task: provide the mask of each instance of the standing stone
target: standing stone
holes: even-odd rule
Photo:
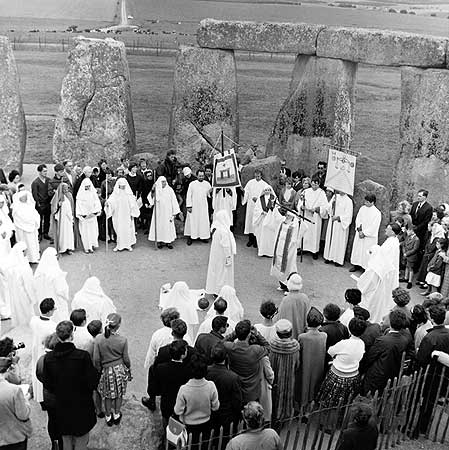
[[[174,76],[174,87],[169,136],[169,147],[176,150],[178,160],[184,163],[189,163],[195,168],[208,162],[213,151],[213,147],[217,145],[221,149],[220,137],[221,131],[234,142],[238,142],[239,131],[238,124],[236,65],[233,51],[204,49],[193,47],[181,46],[177,57]],[[230,148],[234,145],[225,138],[225,150]]]
[[[277,117],[267,145],[267,155],[276,155],[286,159],[288,167],[301,168],[310,174],[316,167],[316,163],[320,160],[327,160],[328,150],[328,145],[336,145],[341,147],[348,148],[351,140],[354,123],[354,91],[356,79],[357,64],[340,60],[299,55],[296,59],[288,98],[284,103]]]
[[[419,189],[429,189],[429,201],[433,204],[438,204],[447,201],[449,189],[449,70],[404,68],[401,72],[402,95],[400,121],[400,128],[401,148],[395,172],[393,198],[395,204],[399,201],[405,199],[412,201]]]
[[[379,245],[385,241],[385,229],[389,222],[390,214],[390,193],[386,187],[369,179],[367,179],[355,185],[354,189],[353,202],[354,207],[353,212],[353,219],[350,228],[347,251],[347,259],[350,259],[355,232],[355,221],[358,211],[364,203],[364,199],[367,194],[374,194],[376,197],[376,207],[381,211],[382,217],[381,224],[379,228],[378,241]]]
[[[14,169],[18,170],[21,174],[26,142],[26,126],[25,117],[19,90],[19,77],[13,52],[11,46],[7,37],[0,36],[0,168],[4,169],[6,173]]]
[[[66,159],[72,159],[89,165],[98,164],[99,159],[105,158],[112,167],[117,167],[122,157],[128,157],[135,152],[135,133],[131,102],[130,77],[124,43],[110,39],[88,39],[81,37],[74,39],[74,45],[68,55],[68,69],[62,85],[61,94],[61,103],[56,120],[53,144],[53,156],[55,161],[60,162]]]

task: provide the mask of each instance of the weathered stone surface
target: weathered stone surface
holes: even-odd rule
[[[327,145],[332,144],[347,148],[350,143],[353,129],[354,101],[354,91],[356,79],[357,65],[346,61],[308,56],[297,56],[288,97],[282,106],[267,144],[267,155],[276,155],[287,160],[287,166],[302,169],[309,173],[316,167],[316,163],[320,160],[327,160],[328,149]]]
[[[195,47],[181,46],[177,57],[174,76],[174,87],[172,108],[170,120],[169,141],[169,147],[176,150],[178,159],[183,163],[189,163],[195,168],[209,161],[214,146],[218,144],[220,149],[220,131],[237,143],[239,130],[238,123],[236,68],[234,55],[233,51],[203,49]],[[233,144],[225,138],[225,149],[229,149]]]
[[[447,39],[435,37],[395,31],[345,27],[327,27],[319,33],[317,43],[317,56],[341,59],[356,62],[378,65],[395,66],[444,67],[446,62]]]
[[[403,199],[413,200],[417,190],[424,188],[429,190],[429,201],[434,204],[446,201],[449,190],[449,70],[403,68],[401,75],[402,93],[400,123],[401,148],[398,162],[395,170],[393,196],[394,204]]]
[[[369,179],[356,184],[354,188],[353,203],[354,207],[353,214],[353,220],[350,229],[347,250],[347,259],[350,259],[355,232],[355,222],[356,216],[359,210],[364,203],[364,199],[367,194],[374,194],[376,197],[376,207],[382,212],[382,219],[379,231],[379,245],[385,240],[385,229],[389,222],[390,214],[390,192],[386,187]]]
[[[156,168],[158,164],[162,161],[163,161],[164,157],[150,152],[140,152],[142,153],[137,153],[133,155],[132,154],[131,160],[137,162],[141,159],[145,159],[147,162],[147,167]]]
[[[0,36],[0,166],[7,172],[13,169],[19,170],[22,173],[22,167],[25,150],[26,140],[26,122],[19,89],[19,77],[13,52],[8,37]]]
[[[135,152],[135,134],[131,103],[130,78],[124,43],[110,39],[88,39],[81,37],[74,39],[74,45],[69,54],[67,73],[63,81],[61,92],[61,103],[56,120],[53,144],[53,156],[55,161],[70,159],[87,164],[98,164],[99,158],[105,158],[112,167],[119,166],[121,157],[130,155]]]
[[[243,50],[261,52],[279,52],[312,55],[316,55],[316,45],[318,34],[324,27],[324,25],[301,23],[279,23],[265,22],[261,23],[248,21],[222,21],[211,19],[204,19],[200,23],[197,35],[198,44],[202,47],[224,49]]]

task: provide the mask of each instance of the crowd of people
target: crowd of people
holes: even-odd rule
[[[179,165],[171,151],[154,172],[146,164],[123,161],[114,176],[103,160],[96,170],[86,166],[82,171],[70,161],[54,165],[55,177],[48,179],[46,165],[40,165],[30,193],[20,182],[20,173],[11,172],[6,187],[0,184],[0,315],[16,326],[29,326],[32,331],[32,396],[48,414],[48,432],[53,449],[86,449],[90,431],[101,417],[108,427],[120,426],[122,401],[132,374],[127,340],[119,331],[122,319],[96,277],[89,277],[70,303],[66,273],[59,268],[58,253],[71,253],[80,242],[86,254],[98,248],[98,238],[115,242],[117,251],[133,249],[139,227],[160,247],[172,248],[176,235],[174,216],[183,220],[187,244],[212,239],[205,293],[214,301],[193,295],[186,283],[177,281],[160,302],[162,327],[153,333],[144,364],[148,372],[147,394],[141,401],[152,412],[159,408],[168,437],[189,434],[196,449],[212,430],[217,436],[222,428],[228,450],[251,450],[260,447],[276,450],[283,448],[278,433],[292,417],[313,401],[321,407],[331,408],[349,403],[357,396],[384,391],[390,379],[427,365],[437,376],[449,358],[449,309],[448,205],[433,208],[427,201],[428,191],[421,190],[414,205],[402,201],[387,227],[385,243],[377,245],[382,213],[376,208],[376,196],[368,194],[355,219],[355,237],[351,253],[351,272],[359,272],[355,287],[345,290],[346,310],[330,302],[320,312],[303,291],[303,280],[296,270],[297,253],[309,252],[316,261],[321,253],[326,264],[344,265],[349,229],[353,221],[353,203],[349,196],[325,186],[326,164],[320,161],[311,179],[282,165],[278,185],[271,187],[257,170],[243,190],[211,188],[211,167],[198,170],[195,177],[190,167]],[[245,228],[249,247],[257,247],[258,255],[272,257],[272,273],[285,295],[281,300],[262,302],[260,323],[249,322],[234,287],[234,257],[237,245],[231,230],[238,198],[246,205]],[[0,448],[25,449],[31,434],[29,396],[18,385],[16,348],[11,338],[0,340]],[[364,436],[367,450],[376,448],[378,432],[368,405],[358,405],[352,426],[343,432],[336,447],[341,450],[354,449],[358,438]],[[420,414],[418,431],[426,432],[438,391],[433,383],[424,390],[427,400]],[[414,281],[422,288],[423,303],[410,308],[410,291]],[[232,439],[229,435],[243,419],[247,430]],[[40,239],[47,239],[55,243],[40,255]]]

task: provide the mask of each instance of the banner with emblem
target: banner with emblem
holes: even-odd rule
[[[328,158],[327,171],[325,183],[325,187],[330,187],[334,189],[345,193],[352,196],[354,192],[356,161],[356,155],[342,151],[330,147]]]
[[[237,187],[241,186],[236,155],[233,149],[231,149],[223,154],[218,154],[214,155],[212,185],[213,188],[224,188]]]

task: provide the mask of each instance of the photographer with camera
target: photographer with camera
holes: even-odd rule
[[[30,406],[28,400],[25,396],[21,387],[17,385],[20,381],[14,371],[14,367],[18,360],[16,353],[16,349],[25,347],[21,343],[15,347],[12,339],[6,337],[0,341],[0,445],[0,449],[17,450],[26,450],[27,446],[27,441],[30,436],[32,431],[30,418]],[[15,382],[8,381],[9,378]]]

